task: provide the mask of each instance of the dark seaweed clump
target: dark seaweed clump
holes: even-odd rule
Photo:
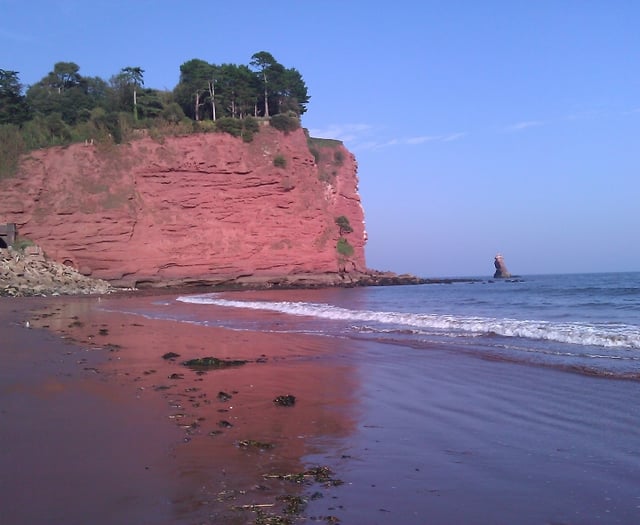
[[[272,443],[262,442],[255,440],[248,439],[246,440],[237,441],[237,445],[241,448],[253,448],[261,450],[266,450],[274,448],[274,446]]]
[[[198,370],[221,369],[225,368],[241,366],[249,362],[245,360],[226,360],[213,357],[203,357],[189,360],[184,362],[183,365]]]
[[[277,405],[280,406],[286,407],[290,407],[295,405],[296,400],[295,396],[288,394],[290,395],[281,395],[276,397],[273,402]]]
[[[317,483],[321,483],[327,486],[340,486],[344,481],[333,478],[333,472],[329,467],[323,466],[318,466],[298,473],[276,474],[266,474],[262,476],[266,479],[277,479],[289,481],[296,483],[303,483],[307,481],[312,480]]]

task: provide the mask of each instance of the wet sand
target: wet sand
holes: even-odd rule
[[[35,299],[10,299],[0,298],[2,326],[0,381],[0,522],[8,524],[153,523],[171,523],[165,517],[170,509],[175,484],[172,475],[171,446],[179,437],[177,430],[161,423],[164,406],[161,400],[148,399],[143,402],[130,392],[115,387],[98,372],[106,357],[104,352],[93,352],[85,347],[72,345],[45,331],[25,328],[24,323],[30,319],[29,309],[43,305],[43,301]]]
[[[631,524],[640,522],[640,436],[639,383],[596,378],[516,364],[485,361],[456,353],[454,349],[417,350],[380,343],[304,335],[240,332],[104,311],[109,304],[126,305],[140,299],[125,297],[63,299],[0,299],[3,330],[0,376],[0,473],[0,523],[146,523],[150,524],[255,523],[260,512],[283,516],[295,496],[308,501],[303,515],[288,518],[315,523],[386,524]],[[240,367],[206,371],[184,367],[184,360],[206,356],[249,361]],[[307,475],[296,483],[286,478],[318,466],[330,466],[332,474],[320,482]],[[293,407],[277,406],[272,400],[287,393],[297,397]],[[25,319],[58,333],[23,326]],[[257,313],[220,311],[220,315],[261,315]],[[172,359],[162,358],[169,351],[180,355]]]
[[[157,321],[97,309],[98,298],[2,300],[0,306],[4,335],[1,353],[5,364],[0,377],[0,410],[6,423],[0,432],[2,485],[0,492],[1,523],[194,523],[254,523],[260,514],[283,515],[290,500],[306,491],[321,498],[334,477],[318,481],[307,475],[298,483],[278,478],[302,473],[318,465],[308,465],[302,458],[317,452],[324,437],[348,437],[354,424],[348,410],[352,388],[350,366],[332,360],[333,349],[320,338],[239,332]],[[248,361],[245,365],[219,370],[190,369],[182,364],[184,360],[207,356]],[[278,406],[275,398],[291,394],[297,398],[293,407]],[[180,355],[172,359],[163,358],[169,351]],[[102,299],[101,303],[136,299]]]

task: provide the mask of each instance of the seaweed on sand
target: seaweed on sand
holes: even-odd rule
[[[291,407],[295,405],[296,400],[295,396],[288,394],[290,395],[281,395],[276,397],[273,402],[277,405],[280,406],[287,407]]]
[[[302,515],[305,511],[309,500],[313,500],[323,497],[322,493],[315,492],[309,496],[305,496],[286,494],[277,496],[274,503],[257,503],[234,506],[235,510],[255,512],[255,518],[252,525],[292,525],[300,520]],[[338,486],[344,482],[332,477],[334,473],[327,466],[316,466],[298,473],[276,474],[263,474],[264,479],[285,480],[300,484],[322,483],[325,487]],[[328,524],[340,524],[340,519],[335,516],[321,516],[313,518],[314,521],[322,521]],[[247,440],[247,443],[258,443]]]
[[[237,442],[238,447],[243,448],[253,448],[261,450],[265,450],[274,448],[274,445],[272,443],[260,442],[261,441],[246,439],[248,440],[242,440]]]
[[[337,486],[343,484],[343,481],[332,477],[333,473],[329,467],[323,466],[318,466],[298,473],[278,474],[266,474],[262,476],[267,479],[279,479],[298,483],[302,483],[309,480],[313,480],[315,482],[324,484],[326,486]]]
[[[285,505],[284,510],[284,514],[294,515],[298,515],[302,513],[306,507],[306,500],[300,496],[288,495],[281,496],[277,496],[276,500],[284,502]]]
[[[200,370],[221,369],[225,368],[241,366],[249,362],[245,360],[227,360],[209,356],[209,357],[196,358],[188,360],[182,363],[183,365],[193,369]]]

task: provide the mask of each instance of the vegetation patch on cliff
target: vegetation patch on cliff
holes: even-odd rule
[[[344,161],[344,152],[339,148],[344,144],[339,140],[310,137],[307,131],[307,142],[310,152],[313,156],[318,169],[318,178],[322,181],[331,184],[335,181],[339,167],[343,165]]]
[[[278,114],[270,118],[270,125],[275,128],[287,134],[300,128],[300,122],[296,115],[294,114],[287,115],[283,114]]]
[[[337,252],[341,255],[345,257],[349,257],[353,255],[354,249],[352,245],[348,241],[348,240],[341,236],[338,241],[336,246]]]
[[[336,218],[335,221],[336,224],[339,228],[340,235],[351,233],[353,232],[353,228],[350,224],[349,219],[345,216],[343,215]]]
[[[287,162],[285,157],[281,154],[277,154],[274,158],[273,160],[273,164],[275,167],[282,168],[286,168]]]
[[[250,116],[240,119],[236,119],[228,117],[221,118],[215,121],[214,125],[212,126],[215,131],[230,134],[237,137],[241,137],[244,142],[251,142],[255,133],[259,132],[259,124],[257,119]]]
[[[312,137],[308,137],[307,141],[310,149],[331,148],[335,148],[339,147],[343,145],[342,141],[334,139],[318,138]]]

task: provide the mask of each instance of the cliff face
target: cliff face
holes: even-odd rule
[[[286,135],[265,125],[250,144],[226,134],[215,133],[165,138],[158,141],[145,137],[120,146],[78,144],[32,152],[21,161],[18,176],[0,182],[0,222],[17,222],[18,234],[39,243],[49,258],[78,268],[83,274],[125,284],[220,281],[242,277],[267,278],[271,276],[366,271],[364,245],[366,240],[364,217],[358,190],[356,159],[339,143],[318,142],[310,149],[302,129]],[[352,255],[339,254],[337,246],[341,233],[335,218],[346,216],[354,232],[341,234],[354,249]]]

